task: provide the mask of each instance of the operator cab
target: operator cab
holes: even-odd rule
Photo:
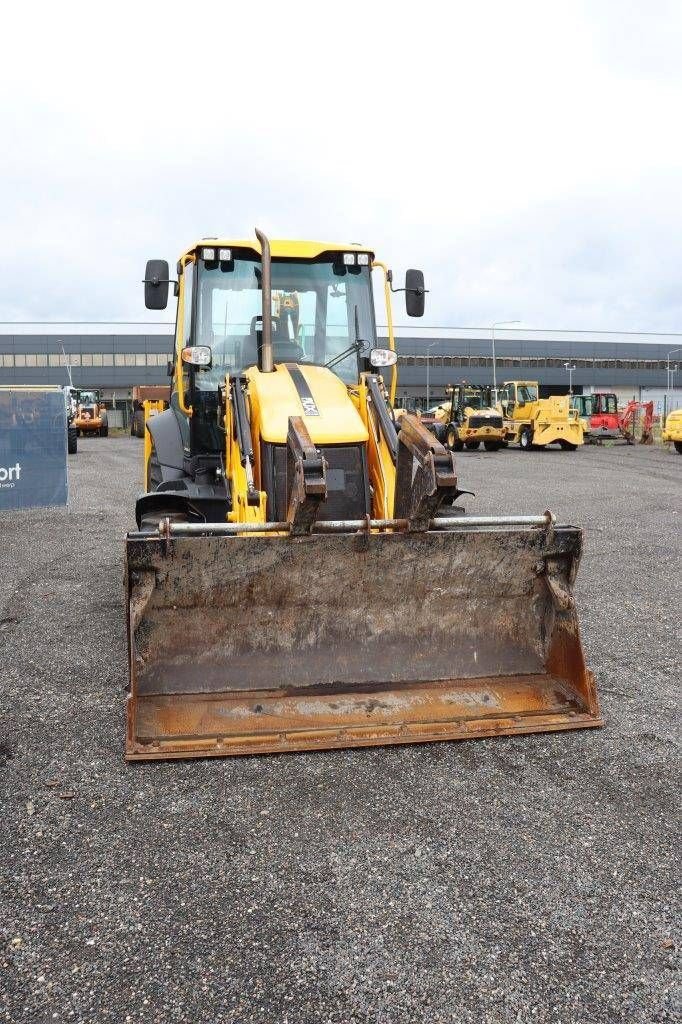
[[[239,424],[242,463],[254,461],[256,490],[265,485],[271,455],[262,443],[286,445],[287,411],[310,418],[313,432],[325,424],[315,402],[315,383],[323,392],[327,417],[334,407],[333,389],[343,391],[343,405],[350,402],[347,388],[356,389],[364,373],[376,384],[384,369],[390,374],[390,396],[394,395],[397,378],[395,350],[378,348],[371,274],[376,265],[384,271],[387,302],[390,289],[404,292],[408,316],[423,316],[425,292],[422,272],[408,269],[404,288],[393,289],[391,271],[374,261],[374,254],[361,246],[269,240],[256,231],[258,242],[203,239],[185,252],[178,262],[175,292],[178,297],[174,358],[168,369],[173,378],[170,408],[147,426],[152,440],[146,482],[153,491],[185,489],[196,506],[210,487],[209,516],[225,518],[226,480],[232,468],[226,463],[225,411],[229,403]],[[150,260],[145,271],[145,304],[148,309],[166,309],[170,281],[168,265],[164,260]],[[270,437],[277,417],[284,422],[284,436]],[[379,403],[392,432],[396,433],[383,397]],[[359,430],[366,436],[366,428],[353,406]],[[249,438],[252,422],[258,424]]]
[[[498,396],[498,400],[506,417],[511,418],[515,409],[538,401],[538,387],[537,383],[531,382],[505,382],[499,390]]]

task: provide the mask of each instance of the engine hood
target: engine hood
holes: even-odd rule
[[[368,438],[367,430],[356,407],[349,396],[346,386],[329,368],[307,364],[284,363],[275,365],[273,373],[262,373],[256,366],[246,370],[252,426],[256,425],[261,439],[267,442],[281,444],[286,443],[289,416],[299,416],[303,418],[313,443],[320,445],[367,442]]]

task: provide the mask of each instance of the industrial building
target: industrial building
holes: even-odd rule
[[[570,385],[576,393],[598,390],[614,391],[622,401],[633,397],[654,400],[657,415],[682,404],[682,334],[655,335],[651,334],[508,329],[497,329],[495,340],[495,370],[498,385],[507,379],[538,379],[542,395],[567,393]],[[127,425],[133,385],[166,383],[173,342],[172,323],[130,325],[113,323],[92,325],[6,325],[0,336],[0,384],[67,383],[69,371],[76,387],[102,389],[108,405],[121,413],[112,421]],[[416,328],[396,328],[396,342],[399,355],[399,403],[422,409],[444,398],[446,385],[464,380],[488,385],[494,381],[491,329]]]

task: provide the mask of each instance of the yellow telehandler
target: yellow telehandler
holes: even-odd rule
[[[274,752],[415,742],[570,729],[601,724],[593,678],[584,663],[572,590],[581,550],[581,530],[556,524],[551,514],[479,518],[458,514],[455,457],[410,413],[395,421],[391,411],[397,379],[389,292],[404,290],[408,315],[424,314],[424,275],[408,269],[403,289],[393,289],[392,274],[366,246],[270,240],[257,230],[255,240],[200,239],[178,261],[176,343],[170,407],[147,421],[146,492],[136,501],[137,530],[125,540],[130,679],[125,756],[130,760]],[[147,309],[167,306],[169,271],[166,261],[148,262],[144,286]],[[388,348],[377,347],[372,272],[382,274],[389,330]]]

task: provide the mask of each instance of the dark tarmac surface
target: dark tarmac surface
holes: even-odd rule
[[[122,756],[126,664],[122,577],[123,540],[140,480],[141,442],[125,437],[81,440],[71,459],[70,509],[0,516],[1,798],[0,1019],[15,1022],[334,1022],[464,1022],[474,1024],[634,1024],[679,1020],[679,688],[682,671],[682,457],[662,448],[586,448],[574,453],[464,453],[458,457],[460,484],[478,493],[466,506],[479,514],[556,512],[560,520],[585,527],[585,552],[576,591],[588,663],[595,672],[607,722],[605,729],[480,741],[253,758],[125,765]]]

